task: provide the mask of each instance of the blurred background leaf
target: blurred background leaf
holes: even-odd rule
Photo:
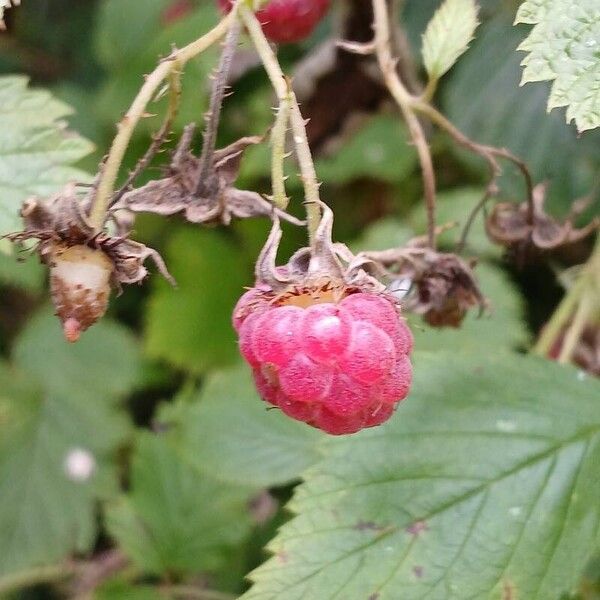
[[[86,552],[94,545],[97,533],[96,501],[116,493],[118,489],[116,455],[131,433],[131,424],[126,414],[117,403],[118,399],[131,390],[136,378],[139,358],[135,343],[125,328],[106,320],[85,334],[78,346],[70,346],[62,340],[57,320],[44,309],[30,321],[16,343],[12,366],[2,366],[1,402],[0,475],[0,538],[3,550],[0,557],[0,575],[60,561],[73,551]]]
[[[217,569],[228,557],[225,549],[239,543],[251,531],[248,507],[249,491],[239,486],[228,485],[202,475],[196,468],[178,455],[178,449],[164,437],[145,433],[138,436],[132,461],[131,492],[107,506],[107,528],[127,554],[144,573],[159,575],[167,573],[174,577]]]
[[[222,481],[261,488],[283,485],[298,479],[303,471],[317,460],[316,443],[323,434],[285,417],[279,410],[269,410],[267,405],[258,399],[249,368],[244,364],[211,375],[200,393],[190,398],[184,397],[174,411],[162,415],[161,422],[176,429],[181,451],[191,463],[201,470]]]
[[[2,199],[0,206],[0,236],[23,229],[19,212],[22,202],[31,196],[47,196],[57,191],[62,185],[73,180],[81,182],[89,181],[89,175],[70,166],[92,151],[92,146],[89,142],[72,132],[67,131],[60,120],[72,111],[68,106],[50,96],[47,91],[27,89],[28,79],[22,76],[0,77],[0,195]]]

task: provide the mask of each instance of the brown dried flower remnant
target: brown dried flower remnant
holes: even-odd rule
[[[257,192],[239,189],[233,186],[239,172],[243,152],[249,147],[262,141],[261,136],[243,137],[225,148],[214,151],[211,170],[206,174],[201,173],[201,161],[190,150],[195,127],[192,123],[186,127],[178,144],[164,178],[150,182],[144,186],[126,193],[114,208],[125,208],[134,212],[147,212],[162,215],[171,215],[182,213],[189,222],[196,223],[229,225],[233,217],[244,218],[275,215],[297,225],[303,225],[303,223],[274,206]]]
[[[103,316],[107,309],[111,286],[119,290],[122,284],[138,283],[148,275],[144,263],[147,258],[152,258],[161,273],[174,284],[161,257],[156,251],[127,238],[128,225],[113,215],[114,223],[119,234],[114,236],[103,231],[97,232],[88,222],[87,217],[94,189],[82,200],[76,192],[75,186],[71,184],[49,199],[31,198],[24,202],[21,211],[25,226],[24,231],[6,236],[14,242],[37,240],[36,250],[42,260],[50,269],[50,283],[52,300],[57,314],[62,323],[65,336],[68,341],[75,342],[83,332]]]
[[[427,247],[425,238],[416,238],[407,243],[405,247],[381,251],[371,251],[363,252],[359,255],[369,260],[390,279],[396,281],[408,280],[412,288],[402,303],[406,310],[422,315],[425,321],[433,327],[459,327],[470,308],[478,306],[482,312],[488,305],[478,286],[473,271],[474,263],[468,263],[454,254],[435,251]]]
[[[533,220],[529,215],[529,208],[527,203],[520,203],[504,202],[496,204],[486,220],[486,230],[490,238],[495,242],[522,256],[552,250],[560,246],[580,241],[598,228],[600,221],[598,216],[583,228],[576,228],[573,224],[574,218],[586,209],[589,204],[589,198],[575,202],[570,213],[562,223],[546,213],[544,207],[546,196],[546,184],[538,184],[533,191]]]

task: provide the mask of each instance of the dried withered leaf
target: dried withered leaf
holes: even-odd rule
[[[239,172],[242,157],[245,150],[250,146],[262,142],[262,136],[244,137],[224,148],[214,152],[211,166],[205,176],[201,174],[201,159],[194,156],[190,149],[194,133],[194,125],[187,125],[163,178],[150,182],[144,186],[126,193],[114,208],[125,208],[134,212],[148,212],[166,216],[182,213],[186,219],[193,223],[218,224],[228,225],[233,218],[246,218],[275,215],[297,225],[303,225],[301,221],[277,208],[256,192],[235,188],[234,184]]]
[[[571,212],[565,220],[561,222],[546,213],[544,207],[546,196],[546,184],[538,184],[533,191],[533,214],[530,220],[528,203],[518,203],[505,202],[496,204],[486,220],[486,231],[492,240],[508,248],[522,253],[528,250],[548,251],[564,245],[580,241],[598,228],[600,221],[597,217],[583,228],[576,228],[573,224],[573,219],[589,205],[589,199],[575,202]]]
[[[422,315],[425,321],[435,327],[451,326],[459,327],[470,308],[477,306],[482,310],[486,309],[487,303],[478,287],[473,271],[473,266],[454,254],[437,252],[425,246],[423,238],[415,238],[404,247],[376,252],[368,251],[359,255],[369,260],[392,280],[405,279],[411,282],[411,291],[402,303],[407,310]]]

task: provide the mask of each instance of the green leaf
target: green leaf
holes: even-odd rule
[[[129,434],[130,424],[124,413],[117,408],[116,399],[134,385],[139,359],[133,341],[123,328],[105,320],[98,324],[75,347],[63,341],[56,319],[46,309],[30,321],[18,339],[14,350],[16,367],[11,368],[0,365],[0,493],[0,574],[58,562],[73,551],[86,552],[93,545],[96,533],[96,499],[114,494],[117,485],[114,461],[116,451]]]
[[[33,293],[39,293],[42,289],[46,272],[36,255],[28,254],[25,256],[20,256],[4,253],[0,247],[0,283],[10,286],[21,288]]]
[[[33,195],[46,196],[56,191],[68,181],[89,181],[89,176],[84,172],[69,166],[88,154],[93,148],[90,142],[67,130],[62,119],[71,112],[70,107],[54,99],[47,91],[27,89],[27,77],[19,76],[0,76],[0,236],[20,230],[22,226],[19,214],[20,204],[28,197]]]
[[[13,370],[4,369],[0,374],[0,421],[3,431],[0,443],[0,536],[0,575],[36,566],[57,563],[73,551],[87,552],[93,544],[97,532],[95,502],[98,497],[114,493],[117,478],[112,463],[116,449],[123,441],[129,430],[128,421],[103,398],[82,401],[74,394],[64,396],[33,387],[25,376]],[[77,469],[83,459],[83,472]]]
[[[479,354],[478,358],[454,352],[416,353],[414,389],[386,426],[330,441],[324,461],[310,469],[289,508],[298,515],[282,528],[269,547],[274,556],[251,575],[256,585],[242,597],[246,600],[320,598],[396,600],[400,589],[403,599],[500,600],[509,597],[533,600],[555,598],[575,585],[581,568],[600,539],[600,479],[598,469],[600,462],[600,382],[580,376],[576,370],[532,357]]]
[[[470,42],[473,38],[478,22],[477,16],[478,8],[474,0],[445,0],[428,24],[422,40],[422,53],[425,67],[431,79],[436,80],[447,72],[467,49]]]
[[[15,363],[41,384],[49,392],[66,397],[72,396],[78,399],[107,399],[119,397],[133,388],[136,382],[141,368],[139,350],[135,341],[125,328],[107,319],[101,321],[85,333],[77,344],[70,344],[64,340],[58,319],[52,315],[49,309],[45,309],[29,321],[28,325],[17,340],[13,353]]]
[[[167,263],[179,287],[174,288],[157,278],[146,316],[146,347],[150,356],[166,360],[174,365],[198,373],[233,362],[238,354],[236,341],[231,324],[231,314],[237,300],[243,292],[242,282],[248,281],[239,251],[222,232],[187,228],[179,231],[170,241],[167,248]]]
[[[600,127],[600,13],[596,0],[579,0],[576,4],[569,0],[527,0],[520,5],[514,22],[534,25],[528,36],[517,48],[528,53],[521,63],[524,67],[521,85],[530,82],[553,81],[548,104],[548,110],[566,106],[566,119],[568,123],[574,120],[579,132]]]
[[[550,208],[555,211],[567,213],[574,199],[591,193],[600,168],[600,154],[597,150],[600,139],[600,131],[590,132],[579,138],[575,127],[565,127],[563,116],[556,112],[546,115],[547,84],[519,87],[520,74],[519,55],[513,51],[523,34],[501,15],[483,24],[470,52],[457,64],[442,91],[442,107],[445,113],[460,130],[477,142],[508,148],[527,163],[535,181],[549,180]],[[500,180],[502,199],[522,201],[525,197],[525,188],[518,170],[505,161],[503,165],[504,174]],[[487,168],[482,158],[460,149],[445,137],[448,142],[466,164],[487,179]]]
[[[105,583],[94,592],[94,600],[164,600],[165,596],[156,589],[147,585],[133,585],[121,580],[111,580]]]
[[[109,505],[107,511],[107,524],[109,531],[139,568],[150,574],[162,575],[166,572],[180,574],[193,574],[218,568],[227,557],[229,549],[243,540],[249,532],[248,490],[237,486],[228,486],[203,475],[183,458],[175,446],[164,437],[144,433],[139,437],[132,465],[131,492],[115,503]]]
[[[197,468],[223,481],[256,487],[267,487],[286,484],[299,477],[300,473],[317,460],[319,456],[315,449],[316,443],[322,436],[319,432],[284,415],[278,410],[269,410],[257,393],[247,366],[240,365],[234,368],[216,373],[210,377],[199,395],[190,400],[186,398],[167,423],[176,427],[180,449]]]
[[[416,163],[416,153],[408,143],[405,129],[395,115],[382,115],[373,118],[363,127],[352,135],[334,155],[329,158],[321,158],[317,160],[316,167],[320,177],[329,184],[344,184],[362,177],[379,179],[392,183],[399,183],[410,174]]]

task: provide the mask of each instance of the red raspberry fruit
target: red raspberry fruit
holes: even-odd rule
[[[412,334],[398,312],[394,299],[384,293],[351,291],[339,298],[328,292],[288,294],[278,298],[259,286],[243,295],[234,311],[233,324],[238,333],[241,352],[253,371],[257,389],[265,401],[280,408],[287,415],[334,435],[354,433],[364,428],[378,425],[389,419],[399,401],[407,396],[413,376],[409,355],[412,349]]]
[[[329,0],[272,0],[264,7],[255,13],[267,38],[276,43],[289,43],[301,41],[310,35],[319,21],[323,18],[329,7]],[[222,11],[229,12],[233,4],[232,0],[217,0]]]

